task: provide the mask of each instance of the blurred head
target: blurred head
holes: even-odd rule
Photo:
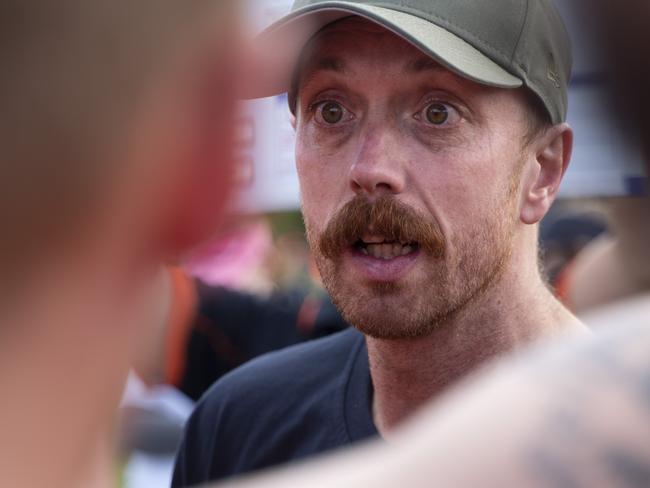
[[[0,81],[0,97],[3,109],[0,118],[0,224],[3,230],[0,261],[4,282],[16,287],[19,280],[53,259],[76,258],[95,246],[130,248],[125,259],[169,257],[179,253],[211,232],[228,190],[233,73],[230,62],[235,53],[235,23],[222,20],[231,8],[231,2],[113,1],[9,1],[2,5],[0,61],[5,74]]]
[[[0,245],[0,313],[2,317],[0,385],[6,393],[0,427],[5,444],[1,457],[0,486],[72,486],[70,477],[88,462],[99,432],[106,430],[119,401],[130,359],[130,342],[135,331],[156,317],[154,277],[163,260],[172,259],[211,233],[223,209],[229,186],[231,117],[236,76],[232,63],[237,54],[237,31],[232,2],[157,0],[6,0],[0,8],[0,107],[0,224],[3,236]]]

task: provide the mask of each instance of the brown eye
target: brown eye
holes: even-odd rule
[[[326,123],[331,124],[335,124],[339,123],[342,119],[344,114],[343,109],[341,105],[335,102],[327,102],[322,106],[321,110],[321,114],[322,118]]]
[[[447,122],[449,118],[449,110],[447,106],[443,104],[439,103],[435,103],[428,106],[426,110],[426,117],[428,122],[435,125],[441,125]]]

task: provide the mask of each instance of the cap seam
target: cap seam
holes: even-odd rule
[[[527,25],[529,20],[530,4],[530,0],[527,0],[525,9],[524,20],[516,43],[510,59],[510,63],[517,63],[517,65],[521,65],[515,61],[515,58],[517,53]]]

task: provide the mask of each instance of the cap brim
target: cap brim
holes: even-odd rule
[[[289,90],[293,71],[306,44],[320,29],[332,22],[351,15],[358,15],[376,23],[397,34],[452,71],[463,77],[482,84],[504,88],[516,88],[523,85],[522,80],[509,73],[470,44],[449,31],[417,16],[383,7],[333,0],[302,8],[290,14],[268,28],[257,37],[253,47],[251,74],[242,94],[243,98],[259,98],[281,94]]]

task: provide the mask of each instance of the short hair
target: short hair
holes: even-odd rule
[[[214,3],[204,0],[3,0],[0,10],[0,105],[0,224],[3,234],[0,250],[0,266],[4,277],[9,265],[28,262],[65,234],[74,235],[76,225],[91,218],[95,197],[107,191],[116,169],[125,162],[121,159],[138,99],[173,46]]]
[[[524,102],[526,110],[526,130],[524,136],[524,144],[527,145],[533,142],[539,135],[543,133],[549,128],[553,126],[551,116],[537,95],[527,88],[522,88],[524,96]]]

